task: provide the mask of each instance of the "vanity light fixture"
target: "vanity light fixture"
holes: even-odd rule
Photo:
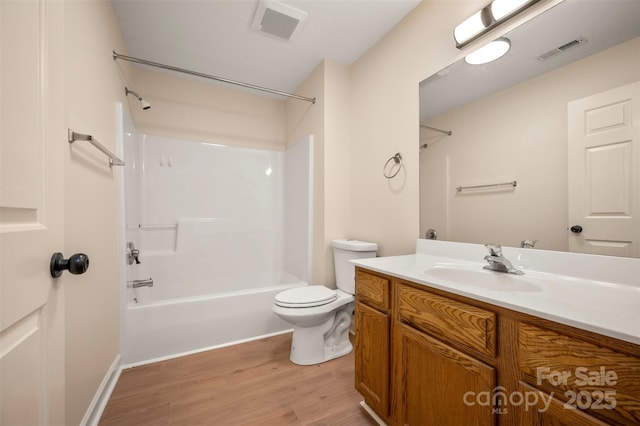
[[[499,21],[515,12],[520,11],[525,5],[529,5],[535,3],[528,0],[495,0],[490,4],[491,10],[491,15],[495,21]]]
[[[480,48],[474,51],[465,57],[465,62],[471,65],[476,65],[488,63],[496,60],[505,55],[510,49],[510,40],[506,38],[502,37],[488,43]]]
[[[495,0],[454,28],[454,38],[456,42],[456,47],[459,49],[467,45],[478,38],[482,35],[526,9],[541,0]]]

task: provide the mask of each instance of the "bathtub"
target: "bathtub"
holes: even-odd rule
[[[132,303],[124,310],[127,324],[123,356],[123,360],[127,367],[149,363],[278,334],[291,331],[291,325],[276,316],[272,311],[273,298],[277,293],[287,289],[307,285],[303,282],[225,293],[207,296],[169,300],[144,304]]]

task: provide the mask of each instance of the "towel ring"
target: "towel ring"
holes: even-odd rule
[[[396,153],[396,154],[387,160],[383,167],[383,174],[385,178],[390,179],[395,177],[399,172],[401,168],[401,166],[402,158],[401,153]],[[387,173],[387,167],[392,160],[394,162],[389,169],[389,173]],[[394,166],[397,166],[395,173],[391,174],[393,170]]]

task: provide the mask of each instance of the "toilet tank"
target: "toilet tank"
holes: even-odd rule
[[[348,260],[376,257],[377,244],[373,243],[354,240],[348,240],[343,239],[332,241],[337,288],[350,294],[355,294],[355,265]]]

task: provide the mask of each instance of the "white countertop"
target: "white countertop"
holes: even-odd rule
[[[484,270],[486,249],[482,245],[418,240],[416,254],[399,256],[360,259],[351,261],[361,267],[470,298],[640,345],[640,259],[617,258],[504,247],[503,253],[514,265],[524,271],[525,275],[514,275]],[[464,279],[451,279],[444,273],[452,271]]]

